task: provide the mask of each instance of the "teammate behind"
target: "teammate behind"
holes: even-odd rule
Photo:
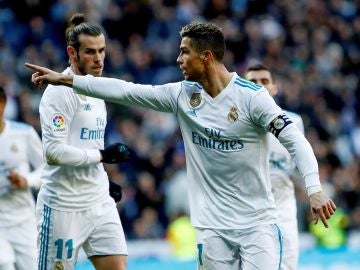
[[[294,174],[295,165],[289,153],[286,149],[275,137],[272,133],[268,133],[268,137],[270,150],[270,178],[272,187],[272,191],[275,199],[275,203],[278,210],[279,216],[278,224],[281,229],[283,236],[283,254],[281,268],[283,270],[293,270],[297,269],[299,250],[299,242],[297,216],[296,202],[294,186],[291,176]],[[258,65],[249,66],[244,74],[244,78],[259,85],[263,85],[269,92],[271,96],[276,96],[278,89],[270,70],[262,64],[256,64]],[[301,116],[293,112],[285,111],[285,112],[292,122],[296,124],[299,129],[304,133],[304,126]]]
[[[36,244],[37,234],[35,212],[35,205],[32,188],[39,189],[41,183],[40,179],[41,171],[43,167],[42,147],[40,138],[32,126],[22,123],[4,119],[4,112],[7,99],[4,89],[0,86],[0,270],[36,270],[37,247]]]
[[[73,269],[81,246],[97,270],[124,270],[126,266],[127,247],[123,230],[115,202],[109,195],[109,182],[108,177],[101,162],[112,163],[120,162],[128,159],[129,152],[126,146],[122,144],[114,144],[104,150],[104,135],[107,118],[106,106],[103,100],[77,94],[69,87],[49,85],[42,96],[39,109],[43,138],[43,148],[47,163],[42,177],[43,183],[38,196],[37,211],[39,237],[39,259],[38,270],[67,269]],[[103,29],[98,25],[85,22],[83,14],[75,14],[70,20],[69,26],[66,30],[67,53],[69,58],[70,66],[63,71],[64,75],[81,75],[90,74],[94,76],[101,76],[103,70],[105,54],[105,37]]]
[[[180,52],[177,61],[185,77],[185,81],[155,86],[135,84],[117,79],[61,74],[40,66],[25,64],[36,71],[32,76],[33,83],[39,87],[47,83],[73,86],[75,93],[88,95],[131,106],[139,106],[176,114],[184,140],[188,178],[191,220],[197,232],[198,260],[199,269],[215,270],[246,269],[278,269],[281,259],[281,245],[277,223],[277,213],[271,189],[268,169],[266,134],[270,129],[293,155],[304,178],[315,220],[320,218],[327,227],[327,219],[335,212],[335,205],[321,190],[317,162],[310,145],[303,135],[276,104],[265,88],[243,79],[236,74],[228,71],[222,61],[225,51],[225,42],[223,32],[212,23],[192,23],[183,27],[180,33],[181,37]]]

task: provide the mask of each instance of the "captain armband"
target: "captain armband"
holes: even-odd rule
[[[281,131],[288,125],[292,123],[292,122],[285,113],[284,114],[277,116],[270,124],[268,130],[276,136],[274,137],[278,137]]]

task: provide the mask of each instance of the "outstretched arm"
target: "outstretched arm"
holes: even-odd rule
[[[73,76],[72,75],[68,75],[56,72],[50,69],[36,65],[28,63],[25,63],[25,66],[36,71],[36,72],[32,74],[32,76],[31,80],[39,89],[43,88],[46,84],[59,85],[64,85],[70,87],[72,87],[73,80]]]
[[[179,95],[182,90],[182,86],[181,82],[169,83],[162,85],[153,85],[137,84],[114,78],[96,77],[89,75],[84,76],[80,75],[68,75],[59,73],[44,67],[39,66],[27,63],[24,65],[36,71],[32,75],[31,82],[37,87],[41,89],[47,84],[56,85],[63,85],[72,88],[75,93],[102,99],[106,101],[113,102],[129,106],[139,106],[165,112],[177,112],[177,104]]]

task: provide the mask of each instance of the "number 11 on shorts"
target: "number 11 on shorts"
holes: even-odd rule
[[[65,249],[67,250],[67,254],[66,259],[71,259],[73,255],[73,240],[71,239],[67,240],[64,245],[64,241],[63,239],[59,239],[55,241],[55,245],[57,248],[57,259],[62,259],[63,257],[63,250]]]

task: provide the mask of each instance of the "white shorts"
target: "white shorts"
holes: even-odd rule
[[[38,241],[39,253],[38,270],[69,269],[73,269],[78,256],[79,250],[81,246],[88,257],[99,255],[127,255],[127,248],[124,234],[122,226],[116,206],[113,200],[99,205],[95,206],[88,210],[72,212],[62,211],[52,209],[38,201],[36,212],[38,223],[39,236]]]
[[[198,247],[198,270],[237,270],[241,269],[246,270],[277,270],[281,264],[282,240],[281,231],[277,225],[264,225],[244,230],[217,230],[196,228]]]
[[[281,270],[294,270],[298,269],[299,246],[299,239],[297,223],[297,219],[294,219],[294,222],[283,224],[279,224],[279,226],[283,235],[283,252],[282,263],[280,269]]]
[[[288,189],[281,188],[278,183],[275,189],[274,187],[273,189],[275,200],[279,215],[278,224],[281,229],[283,236],[283,257],[281,266],[280,270],[295,270],[298,268],[299,246],[298,226],[297,221],[297,213],[296,200],[293,187],[292,189],[286,188]]]
[[[37,270],[37,244],[36,246],[37,233],[35,216],[15,226],[9,227],[4,227],[0,228],[0,264],[8,264],[15,263],[16,269],[21,270]]]

